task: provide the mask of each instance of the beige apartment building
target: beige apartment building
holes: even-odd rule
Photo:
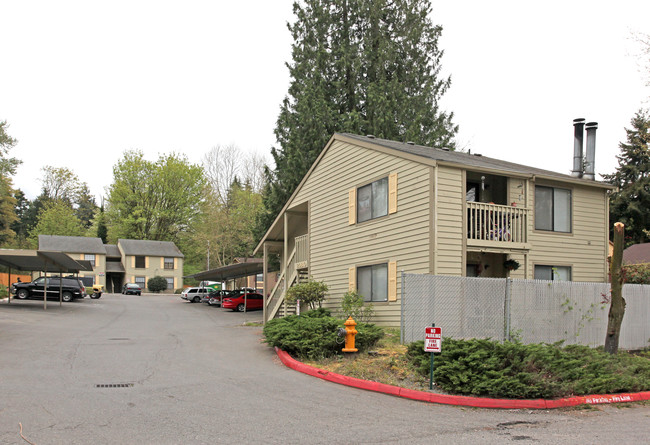
[[[45,235],[39,235],[39,250],[64,252],[74,259],[89,261],[93,266],[93,271],[81,272],[79,277],[92,279],[92,284],[102,284],[107,292],[120,292],[124,283],[137,283],[146,291],[147,283],[149,279],[155,276],[163,276],[167,281],[167,290],[170,292],[183,287],[183,262],[184,256],[173,242],[159,241],[119,239],[117,244],[103,244],[100,238]]]

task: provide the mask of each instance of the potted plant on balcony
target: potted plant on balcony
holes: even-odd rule
[[[516,270],[520,267],[520,263],[518,261],[511,259],[507,259],[503,264],[504,268],[508,270],[508,271],[512,271]]]

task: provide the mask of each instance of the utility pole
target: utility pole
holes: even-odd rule
[[[207,265],[206,270],[210,270],[210,240],[207,240]]]

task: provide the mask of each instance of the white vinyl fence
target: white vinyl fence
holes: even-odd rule
[[[610,288],[609,283],[593,283],[438,276],[402,273],[402,315],[401,322],[402,342],[407,343],[424,338],[425,328],[434,324],[442,328],[443,336],[458,338],[490,338],[498,340],[519,339],[524,343],[555,342],[562,341],[566,344],[581,344],[594,347],[604,345],[609,307],[608,303]],[[639,349],[649,346],[650,336],[650,285],[627,285],[623,286],[623,296],[627,303],[619,344],[621,349]]]

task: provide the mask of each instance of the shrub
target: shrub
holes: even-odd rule
[[[562,347],[558,344],[534,344],[526,345],[516,342],[501,343],[490,340],[459,340],[444,338],[442,352],[435,357],[434,380],[439,387],[450,392],[470,395],[515,398],[548,398],[590,394],[644,391],[650,389],[650,360],[644,357],[636,357],[625,352],[614,355],[607,354],[600,350],[578,345]],[[429,375],[430,354],[423,351],[423,340],[409,344],[407,356],[422,375]]]
[[[634,265],[628,265],[622,266],[623,278],[625,283],[634,284],[650,284],[650,264],[638,264]]]
[[[350,291],[345,293],[341,303],[341,312],[344,318],[352,317],[356,322],[369,322],[374,314],[374,309],[372,303],[365,304],[363,296],[354,291]]]
[[[148,280],[147,287],[149,291],[154,292],[159,292],[167,289],[167,282],[165,278],[160,276],[155,276]]]
[[[308,305],[310,309],[316,309],[317,307],[321,307],[321,303],[324,299],[325,295],[328,290],[328,286],[323,282],[313,281],[309,281],[304,283],[300,283],[293,286],[287,291],[286,298],[287,302],[295,302],[298,300]]]
[[[318,359],[340,354],[343,347],[344,338],[338,336],[339,328],[343,328],[343,320],[332,317],[329,310],[321,308],[305,312],[301,316],[295,315],[271,320],[267,322],[263,330],[265,340],[269,345],[277,347],[296,357],[312,359]],[[372,324],[360,323],[356,326],[358,332],[356,336],[356,347],[361,350],[367,349],[375,344],[383,335],[382,329]]]

